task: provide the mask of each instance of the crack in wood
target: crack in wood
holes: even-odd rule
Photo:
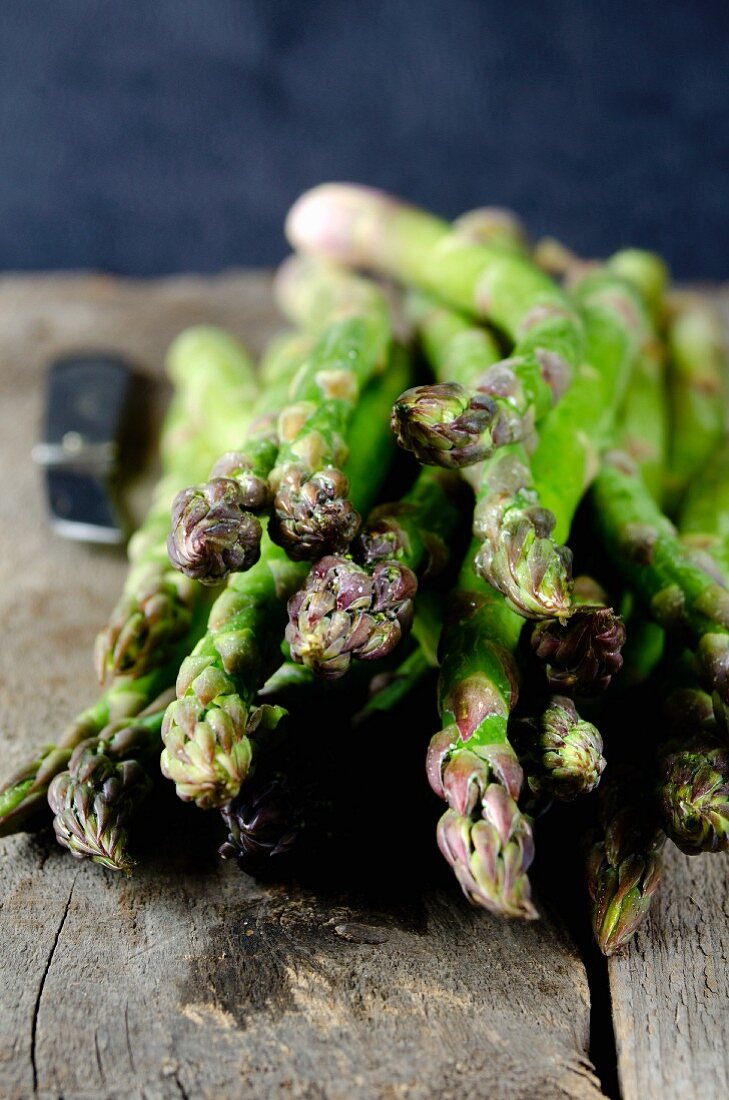
[[[188,1094],[184,1086],[180,1080],[177,1070],[173,1075],[173,1079],[176,1085],[183,1100],[189,1100]]]
[[[129,1002],[125,1000],[124,1015],[125,1031],[126,1045],[128,1053],[130,1066],[136,1077],[136,1069],[130,1037],[128,1015]]]
[[[94,1045],[96,1061],[99,1072],[101,1083],[105,1084],[105,1074],[102,1063],[98,1039],[98,1030],[94,1029]]]
[[[31,1025],[31,1041],[30,1054],[33,1082],[33,1093],[38,1094],[38,1077],[36,1055],[37,1029],[41,1003],[46,981],[69,910],[71,900],[77,877],[79,872],[77,872],[72,881],[65,907],[54,938],[39,985],[38,991],[35,1002]]]

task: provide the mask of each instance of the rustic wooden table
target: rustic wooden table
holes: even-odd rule
[[[432,835],[400,827],[402,850],[381,854],[384,883],[357,881],[357,867],[331,891],[302,886],[262,886],[217,859],[215,818],[181,806],[162,814],[163,850],[151,850],[130,880],[74,860],[45,833],[0,840],[0,1097],[5,1100],[35,1096],[56,1100],[199,1098],[528,1098],[621,1096],[631,1100],[726,1096],[729,1092],[729,879],[725,858],[669,855],[667,880],[646,926],[624,956],[605,964],[586,942],[578,893],[548,865],[538,878],[542,920],[528,926],[502,923],[468,907],[432,855]],[[180,328],[201,321],[223,324],[257,351],[277,325],[265,275],[232,273],[210,278],[175,278],[146,282],[82,276],[7,277],[0,281],[0,529],[4,532],[0,579],[3,636],[0,684],[0,744],[3,774],[22,759],[31,745],[47,740],[95,693],[89,649],[124,576],[123,556],[64,542],[48,532],[38,474],[27,457],[39,430],[44,366],[59,353],[97,346],[125,352],[148,374],[159,374],[165,348]]]

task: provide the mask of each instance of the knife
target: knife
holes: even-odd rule
[[[113,481],[119,466],[120,440],[130,395],[133,372],[127,363],[117,356],[101,353],[67,356],[54,362],[48,372],[43,438],[33,449],[32,457],[45,471],[46,498],[52,527],[62,536],[81,541],[106,544],[121,544],[125,538],[120,512],[113,499]]]

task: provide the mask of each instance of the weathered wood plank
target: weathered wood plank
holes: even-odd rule
[[[609,973],[621,1089],[625,1100],[640,1100],[655,1096],[667,1100],[698,1096],[712,1097],[729,1096],[729,862],[725,855],[684,856],[671,846],[667,859],[666,874],[648,921],[624,955],[609,960]]]
[[[467,908],[440,867],[430,831],[395,822],[402,844],[377,850],[366,873],[355,855],[350,866],[320,869],[328,889],[262,887],[216,859],[216,821],[170,798],[156,809],[155,833],[164,838],[129,881],[73,860],[46,836],[0,840],[0,1097],[91,1098],[245,1097],[362,1098],[492,1097],[593,1098],[602,1095],[588,1059],[589,993],[584,968],[569,934],[550,916],[528,927],[505,924]],[[94,694],[90,645],[120,585],[124,567],[120,556],[61,542],[44,524],[40,479],[26,460],[41,414],[41,366],[58,353],[94,345],[124,351],[149,373],[157,373],[165,347],[179,329],[198,320],[223,323],[258,348],[275,325],[266,278],[234,273],[210,279],[174,279],[145,283],[86,277],[6,278],[0,281],[0,462],[6,491],[0,494],[0,528],[7,534],[0,569],[0,613],[5,632],[0,673],[0,746],[4,770],[56,730]]]

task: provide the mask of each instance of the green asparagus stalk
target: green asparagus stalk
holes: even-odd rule
[[[128,828],[138,807],[152,789],[149,764],[159,751],[161,723],[171,692],[165,692],[137,717],[112,723],[97,737],[86,740],[76,747],[70,758],[67,770],[56,775],[48,788],[48,803],[54,815],[54,828],[58,842],[79,859],[90,858],[104,867],[129,873],[134,864],[128,853]]]
[[[630,286],[608,272],[600,269],[584,279],[574,292],[585,316],[587,336],[587,363],[579,370],[567,394],[540,425],[538,444],[531,456],[523,444],[504,446],[483,464],[478,482],[473,531],[481,542],[475,560],[476,571],[503,594],[518,613],[533,618],[566,617],[571,612],[571,554],[565,543],[577,507],[596,471],[600,450],[607,444],[638,347],[645,337],[646,321],[639,300]]]
[[[669,303],[668,343],[671,438],[667,492],[667,505],[672,515],[685,490],[698,474],[722,439],[725,429],[726,350],[720,323],[710,306],[704,299],[691,295],[673,295]]]
[[[532,794],[569,802],[581,794],[587,794],[597,787],[606,763],[602,754],[603,744],[599,731],[593,724],[581,719],[572,700],[564,696],[554,695],[538,720],[521,720],[512,736]]]
[[[399,445],[413,453],[422,464],[457,468],[474,464],[489,456],[496,447],[528,436],[534,428],[534,409],[522,413],[523,397],[518,380],[518,364],[508,360],[502,364],[498,344],[489,332],[422,291],[411,291],[407,300],[407,312],[436,375],[436,385],[415,386],[402,395],[393,407],[392,426]],[[453,226],[460,239],[478,244],[502,247],[525,254],[527,240],[523,227],[510,212],[494,208],[479,208],[458,218]]]
[[[241,437],[240,423],[230,410],[238,410],[246,424],[249,411],[258,394],[258,383],[253,365],[241,344],[225,331],[214,326],[198,325],[185,330],[173,341],[166,358],[166,371],[174,389],[179,418],[175,427],[166,431],[160,440],[160,452],[163,469],[175,461],[175,452],[189,440],[207,436],[212,425],[216,426],[213,444],[218,453],[236,447]]]
[[[717,567],[721,578],[729,578],[729,440],[723,440],[688,488],[683,499],[679,520],[679,530],[683,543],[701,557],[698,559],[708,570],[712,569],[711,562]]]
[[[718,692],[719,700],[725,707],[729,698],[729,591],[692,560],[690,551],[681,543],[673,525],[658,509],[631,460],[621,452],[612,452],[605,459],[593,487],[592,498],[596,527],[621,574],[656,621],[696,652],[698,677],[708,692]]]
[[[662,329],[666,310],[666,294],[670,279],[670,273],[663,259],[655,253],[635,248],[626,248],[619,251],[609,258],[607,265],[610,271],[632,285],[640,296],[647,310],[653,326],[657,330]]]
[[[664,395],[665,364],[663,346],[656,337],[649,337],[641,352],[637,355],[627,394],[618,418],[619,430],[618,435],[619,445],[633,459],[654,499],[660,504],[663,497],[665,474],[665,462],[668,438],[667,408]]]
[[[529,247],[529,237],[525,225],[513,211],[499,207],[488,206],[473,209],[455,219],[453,227],[461,238],[474,244],[502,248],[523,255],[527,254]]]
[[[391,322],[387,302],[375,284],[316,262],[292,256],[280,270],[276,283],[277,300],[285,315],[318,336],[312,352],[292,383],[289,405],[282,411],[278,423],[280,450],[269,479],[275,497],[269,527],[270,537],[294,559],[310,561],[346,549],[359,525],[359,515],[347,498],[348,484],[341,468],[347,456],[346,432],[363,385],[385,368],[391,339]]]
[[[515,654],[523,621],[508,606],[501,595],[473,576],[468,558],[450,602],[454,618],[443,634],[438,696],[444,728],[431,739],[426,769],[432,789],[450,805],[438,824],[438,847],[453,869],[466,895],[473,902],[501,915],[531,919],[537,915],[531,899],[527,872],[534,856],[531,823],[517,805],[523,779],[522,769],[507,736],[508,719],[517,697],[517,672]]]
[[[264,730],[276,724],[281,716],[280,708],[256,705],[256,694],[280,663],[280,646],[286,622],[286,601],[302,584],[309,569],[307,562],[293,561],[264,534],[260,560],[248,572],[233,574],[211,610],[207,632],[182,665],[177,682],[177,699],[167,709],[162,728],[164,747],[161,760],[163,774],[173,781],[182,800],[193,800],[202,808],[218,807],[235,798],[251,769],[254,747],[250,737],[261,725]],[[401,350],[393,349],[389,370],[365,391],[352,421],[349,439],[353,454],[358,454],[351,482],[353,498],[360,506],[369,506],[388,465],[386,410],[410,373],[409,359]]]
[[[328,183],[303,194],[289,213],[285,232],[294,248],[353,266],[368,268],[424,290],[470,316],[492,322],[516,344],[504,372],[511,372],[510,389],[523,415],[532,415],[537,422],[564,392],[582,359],[584,343],[581,321],[567,297],[523,255],[496,245],[489,247],[471,241],[447,223],[386,194],[368,188]]]
[[[599,790],[599,830],[588,852],[586,864],[588,888],[592,902],[592,926],[598,946],[604,955],[611,956],[625,946],[645,919],[663,872],[663,848],[665,837],[658,824],[651,800],[646,798],[647,779],[637,767],[624,766],[610,769]]]
[[[388,655],[399,643],[411,624],[419,578],[432,577],[446,567],[462,513],[462,482],[443,471],[429,469],[423,470],[410,491],[399,502],[377,507],[347,556],[327,556],[314,565],[303,587],[289,600],[286,637],[293,659],[308,666],[325,679],[335,679],[347,673],[353,659],[372,660]]]
[[[34,756],[23,765],[0,787],[0,836],[9,835],[22,830],[39,811],[46,807],[48,786],[53,777],[67,768],[74,749],[83,741],[96,737],[111,723],[138,715],[143,710],[174,681],[176,670],[184,653],[184,644],[180,641],[179,648],[172,651],[167,665],[155,668],[143,676],[132,679],[125,677],[117,677],[95,703],[77,716],[69,725],[56,743],[42,746]]]
[[[199,587],[169,567],[166,545],[170,505],[177,492],[185,485],[201,476],[212,461],[219,433],[232,419],[241,431],[256,391],[255,373],[247,353],[231,336],[219,329],[202,326],[183,332],[171,345],[167,359],[167,371],[178,386],[161,431],[162,476],[155,489],[152,504],[142,524],[130,540],[128,552],[130,567],[120,599],[112,611],[108,624],[96,638],[95,661],[100,682],[121,674],[138,677],[156,663],[165,662],[169,648],[188,633],[198,606],[206,597]],[[200,412],[191,406],[194,400],[209,410],[209,420],[198,428]]]
[[[259,558],[262,527],[258,516],[270,510],[271,494],[268,480],[279,450],[276,419],[287,403],[290,385],[310,350],[310,342],[303,336],[295,334],[273,342],[261,365],[260,378],[263,389],[251,411],[252,420],[243,448],[223,454],[214,465],[208,483],[187,486],[177,495],[172,505],[172,525],[167,548],[172,564],[186,575],[208,585],[221,583],[231,572],[246,571]],[[246,435],[246,423],[242,420],[237,445]]]
[[[146,521],[130,543],[130,569],[123,593],[96,645],[97,668],[112,681],[97,702],[77,716],[54,745],[46,745],[0,788],[0,834],[15,832],[46,805],[47,787],[54,776],[66,768],[75,747],[87,739],[98,737],[109,724],[139,714],[172,683],[181,660],[203,631],[207,609],[200,589],[169,570],[164,549],[167,521],[161,517],[176,480],[206,460],[205,449],[226,441],[232,425],[238,431],[256,392],[255,376],[245,350],[224,331],[202,325],[182,333],[171,346],[166,361],[166,370],[176,389],[161,437],[163,475]],[[239,416],[232,417],[230,408],[240,408]]]

